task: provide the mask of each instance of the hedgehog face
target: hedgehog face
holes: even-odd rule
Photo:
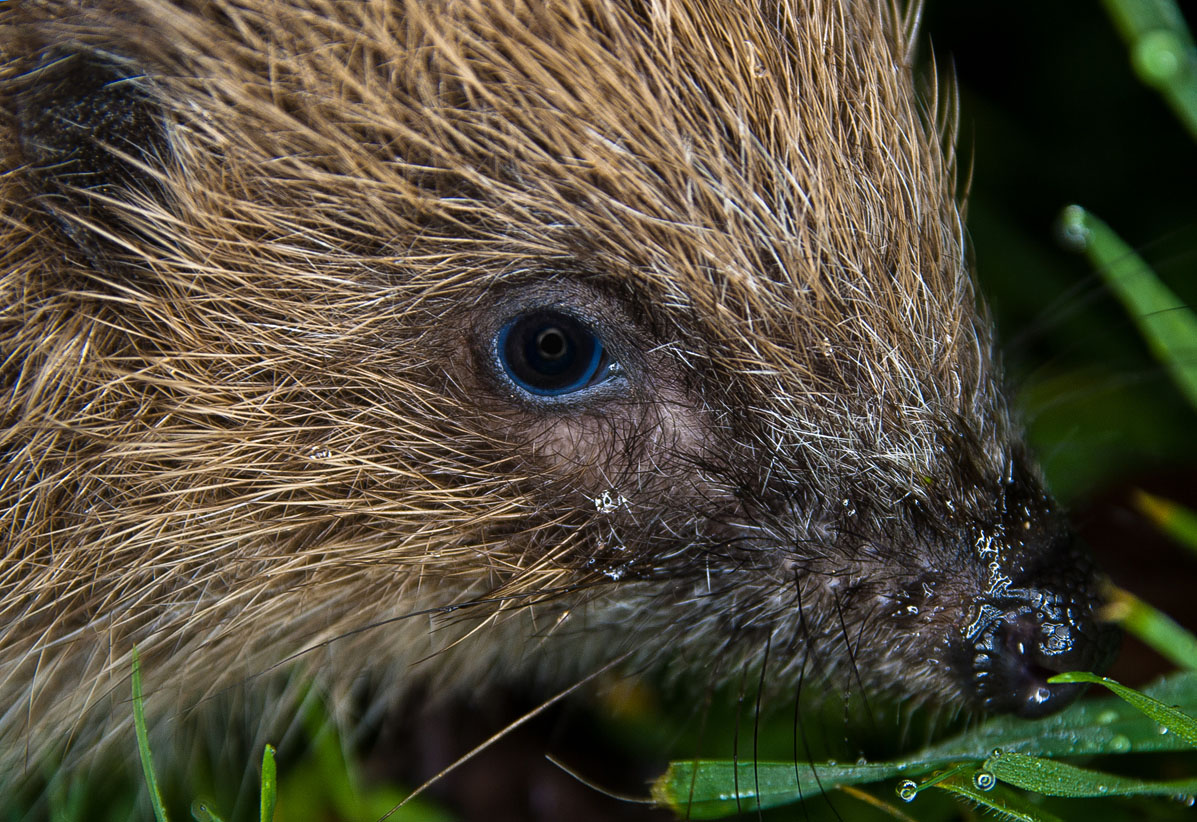
[[[12,8],[3,35],[3,232],[5,452],[0,503],[8,539],[0,572],[1,693],[48,736],[93,721],[137,642],[161,693],[174,688],[183,703],[298,657],[333,688],[348,687],[365,657],[381,679],[472,684],[495,672],[568,678],[616,658],[673,659],[679,670],[763,664],[782,690],[812,667],[880,688],[1030,715],[1053,709],[1071,693],[1045,684],[1047,672],[1097,663],[1109,641],[1094,622],[1095,574],[1068,538],[1012,423],[965,263],[949,139],[924,122],[892,10],[816,3],[764,12],[738,3],[352,3],[247,0],[47,3]]]

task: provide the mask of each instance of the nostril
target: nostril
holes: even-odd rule
[[[1047,682],[1048,678],[1071,667],[1066,662],[1075,649],[1075,643],[1067,626],[1045,621],[1040,622],[1032,616],[1023,615],[999,625],[995,637],[1000,654],[997,666],[999,677],[992,695],[996,709],[1029,718],[1045,715],[1072,701],[1083,687],[1078,685],[1054,685]]]
[[[1039,596],[1039,607],[1031,608],[1024,603],[1020,607],[1000,609],[971,640],[973,685],[976,698],[986,711],[1012,713],[1027,718],[1035,718],[1055,712],[1075,699],[1085,687],[1077,684],[1049,684],[1047,680],[1057,673],[1072,670],[1101,670],[1109,663],[1117,640],[1117,631],[1096,623],[1089,608],[1081,609],[1070,603],[1044,604],[1044,598]]]

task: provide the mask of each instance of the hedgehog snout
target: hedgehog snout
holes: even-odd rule
[[[983,603],[980,608],[980,615],[963,637],[963,654],[968,657],[963,668],[968,676],[966,688],[978,706],[988,712],[1012,713],[1025,718],[1041,717],[1063,708],[1079,695],[1085,686],[1076,684],[1051,684],[1048,679],[1058,673],[1077,670],[1099,672],[1109,665],[1117,648],[1118,632],[1112,626],[1098,622],[1092,600],[1083,596],[1069,596],[1042,590],[1007,591],[1005,596]]]

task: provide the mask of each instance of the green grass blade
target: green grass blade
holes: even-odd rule
[[[1120,589],[1114,589],[1110,595],[1110,602],[1105,611],[1105,615],[1122,626],[1150,647],[1180,667],[1197,672],[1197,637],[1169,617],[1130,593]]]
[[[1150,781],[1100,772],[1049,759],[1018,753],[995,752],[983,765],[983,771],[1008,784],[1044,795],[1077,798],[1091,798],[1111,796],[1171,796],[1197,793],[1197,778],[1163,781]]]
[[[1182,14],[1173,0],[1105,0],[1107,11],[1130,48],[1133,66],[1142,81],[1158,90],[1193,136],[1197,139],[1197,51]]]
[[[939,782],[934,786],[970,800],[999,818],[1016,822],[1063,822],[1058,817],[1045,810],[1036,807],[1023,797],[999,785],[985,790],[978,788],[970,774],[960,773]]]
[[[1073,205],[1064,210],[1063,229],[1067,237],[1082,248],[1135,321],[1153,354],[1168,368],[1175,382],[1193,406],[1197,408],[1197,315],[1163,284],[1145,262],[1105,224],[1079,206]]]
[[[1197,513],[1173,501],[1152,495],[1142,491],[1137,491],[1135,499],[1137,509],[1151,520],[1156,527],[1186,547],[1197,553]]]
[[[1115,697],[1082,700],[1057,713],[1039,720],[1025,720],[1007,716],[994,718],[974,729],[924,749],[906,761],[929,760],[951,761],[984,760],[996,748],[1042,756],[1068,756],[1172,751],[1190,749],[1184,741],[1172,734],[1160,734],[1158,723],[1133,706]],[[1159,702],[1178,706],[1185,711],[1197,714],[1197,674],[1185,672],[1171,675],[1147,688],[1145,692]]]
[[[149,746],[147,726],[145,716],[138,648],[134,647],[132,654],[132,692],[136,737],[142,766],[150,796],[151,802],[157,822],[167,822],[167,816],[153,765]]]
[[[274,747],[268,744],[264,748],[262,761],[261,778],[260,809],[259,822],[272,822],[277,798],[277,777]]]
[[[1197,720],[1185,713],[1177,707],[1171,706],[1110,679],[1083,672],[1071,672],[1050,677],[1049,683],[1085,682],[1102,685],[1153,720],[1192,746],[1197,747]]]
[[[963,762],[983,763],[995,749],[1039,756],[1070,756],[1189,750],[1191,745],[1181,733],[1160,733],[1159,711],[1154,716],[1121,695],[1076,703],[1055,715],[1034,721],[1008,717],[997,717],[973,729],[900,760],[861,764],[822,763],[818,764],[783,762],[734,762],[715,760],[674,762],[652,787],[653,798],[660,804],[692,819],[712,819],[750,810],[798,802],[835,787],[869,783],[898,776],[915,777]],[[1185,716],[1168,704],[1178,704],[1184,710],[1197,713],[1197,674],[1180,672],[1148,688],[1149,696],[1124,688],[1141,703]],[[1103,681],[1095,677],[1081,681]]]
[[[797,768],[793,762],[736,762],[718,760],[674,761],[652,787],[652,794],[655,801],[688,819],[717,819],[743,811],[770,808],[799,801],[843,785],[863,784],[897,776],[904,771],[899,763],[852,765],[801,763]],[[736,785],[740,789],[737,800]]]
[[[192,817],[197,822],[224,822],[223,818],[216,813],[205,801],[197,800],[192,803],[190,810]]]

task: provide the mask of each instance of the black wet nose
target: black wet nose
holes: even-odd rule
[[[972,685],[977,700],[986,711],[1012,713],[1025,718],[1036,718],[1055,712],[1075,699],[1086,686],[1073,684],[1048,684],[1047,679],[1058,673],[1076,670],[1101,672],[1111,662],[1118,640],[1118,632],[1110,626],[1097,623],[1091,605],[1080,604],[1040,592],[1028,592],[1016,599],[984,606],[977,622],[978,630],[971,632]]]

